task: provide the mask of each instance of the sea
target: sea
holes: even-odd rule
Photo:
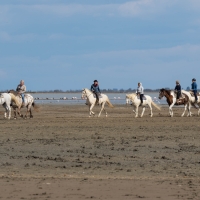
[[[80,105],[85,104],[86,100],[81,99],[81,93],[31,93],[31,95],[35,98],[35,102],[41,104],[62,104],[73,105],[78,104]],[[109,98],[112,104],[116,105],[117,104],[121,105],[122,104],[126,104],[126,100],[125,98],[126,94],[124,93],[105,93]],[[151,96],[154,102],[158,104],[166,104],[166,100],[165,98],[160,100],[159,98],[158,100],[158,93],[154,92],[150,92],[149,94],[148,92],[144,94],[147,95]]]

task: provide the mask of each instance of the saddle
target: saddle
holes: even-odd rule
[[[192,97],[194,97],[194,92],[190,91],[189,91]]]
[[[99,99],[103,97],[102,96],[100,93],[99,98]],[[97,95],[93,94],[93,97],[96,98],[96,96]]]
[[[192,97],[194,97],[194,92],[193,91],[189,91]],[[200,93],[197,93],[197,96],[200,96]]]
[[[143,100],[146,100],[146,98],[147,97],[143,96]],[[137,96],[137,99],[140,99],[140,96]]]

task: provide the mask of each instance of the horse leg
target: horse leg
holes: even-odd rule
[[[98,117],[100,117],[101,113],[104,108],[105,103],[102,103],[101,105],[101,109],[99,114]]]
[[[8,119],[12,118],[11,117],[11,109],[10,105],[7,106],[8,110]]]
[[[26,115],[25,113],[24,119],[27,119],[28,112],[30,112],[30,106],[28,104],[27,108]]]
[[[173,117],[173,112],[172,107],[173,107],[175,102],[169,106],[169,111],[170,117]]]
[[[105,106],[103,110],[105,111],[106,116],[107,118],[107,112],[105,108]]]
[[[92,110],[95,104],[91,104],[89,108],[89,116],[90,118],[92,114],[95,115],[95,114]]]
[[[151,103],[149,105],[148,103],[150,110],[150,117],[153,117],[153,115]]]
[[[185,114],[187,108],[188,111],[188,115],[189,113],[188,106],[189,105],[185,104],[184,109],[184,111],[182,115],[181,116],[182,118]]]
[[[188,115],[186,115],[191,117],[192,115],[191,110],[190,112],[191,108],[191,104],[189,103],[187,106],[188,111]]]
[[[7,116],[7,106],[5,102],[3,105],[3,106],[5,109],[4,117],[6,120]]]
[[[145,105],[142,109],[141,117],[143,117],[143,115],[145,111]]]
[[[32,111],[30,107],[30,118],[33,118]]]
[[[138,106],[136,106],[135,116],[137,119],[138,115]]]
[[[18,114],[22,119],[23,117],[23,115],[21,113],[21,108],[22,107],[18,108]]]

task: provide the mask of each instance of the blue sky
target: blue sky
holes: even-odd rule
[[[0,0],[0,90],[15,88],[21,79],[24,79],[26,85],[29,90],[43,90],[60,89],[64,90],[90,87],[94,79],[98,79],[100,83],[100,88],[136,88],[138,81],[142,82],[145,88],[157,89],[155,88],[169,87],[173,88],[175,84],[175,80],[180,80],[182,87],[185,88],[191,84],[191,80],[194,76],[200,84],[200,0],[136,0],[130,1],[118,0],[30,0]]]

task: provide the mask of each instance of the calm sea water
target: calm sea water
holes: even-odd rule
[[[44,104],[85,104],[86,100],[82,100],[81,97],[81,93],[32,93],[31,95],[35,98],[36,98],[35,102],[37,103]],[[126,93],[106,93],[106,94],[109,98],[112,104],[124,104],[126,103],[125,98]],[[166,100],[165,99],[159,100],[158,97],[158,93],[154,92],[150,93],[144,93],[147,95],[151,96],[155,103],[162,104],[166,104]],[[63,98],[68,98],[65,100],[61,99]],[[37,99],[38,98],[40,99]]]

